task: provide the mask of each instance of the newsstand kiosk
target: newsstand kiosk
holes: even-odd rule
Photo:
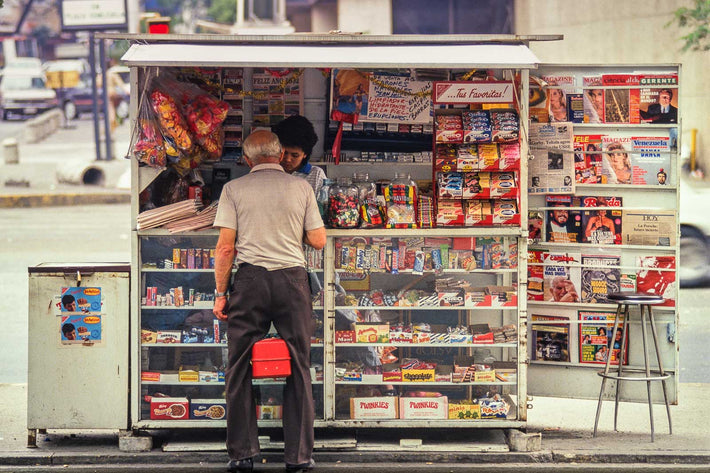
[[[223,183],[249,171],[241,159],[241,140],[256,128],[271,126],[292,114],[302,114],[312,122],[320,138],[310,160],[331,178],[328,190],[316,189],[328,227],[328,243],[323,252],[307,252],[316,324],[311,349],[316,428],[433,429],[526,428],[529,385],[538,393],[596,398],[599,387],[599,351],[608,344],[596,330],[613,324],[614,306],[599,294],[619,289],[662,288],[670,303],[661,312],[666,329],[662,353],[671,376],[671,398],[676,401],[677,352],[672,334],[677,318],[674,277],[677,254],[678,124],[647,124],[639,118],[642,107],[670,80],[677,96],[678,66],[543,66],[527,47],[529,41],[559,40],[560,36],[369,36],[353,35],[235,36],[119,35],[133,44],[122,59],[131,68],[133,137],[129,155],[132,160],[131,368],[130,429],[136,430],[224,427],[224,367],[226,360],[226,329],[212,317],[214,248],[218,232],[209,226]],[[282,379],[255,380],[260,427],[280,427]],[[612,141],[623,142],[636,180],[615,181],[602,161]],[[578,227],[567,226],[567,241],[553,239],[552,210],[561,202]],[[614,221],[605,233],[586,233],[581,227],[592,220],[591,205]],[[551,297],[553,277],[561,277],[575,286],[576,297],[560,301]],[[600,89],[608,107],[596,109],[595,123],[588,91]],[[574,154],[574,148],[590,142],[599,147]],[[628,365],[640,363],[632,341]],[[623,399],[639,399],[641,391],[622,391]],[[652,228],[642,226],[647,217],[663,222]]]

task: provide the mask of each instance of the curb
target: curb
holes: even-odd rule
[[[99,204],[115,204],[130,203],[131,199],[130,193],[127,191],[124,193],[77,193],[55,194],[21,194],[0,196],[0,208],[21,208],[80,205]]]
[[[369,469],[389,463],[411,466],[424,465],[430,467],[452,465],[486,466],[515,467],[517,472],[524,465],[538,466],[587,465],[599,468],[623,465],[627,468],[631,465],[683,465],[689,467],[699,466],[706,469],[710,463],[710,453],[681,452],[648,454],[624,454],[606,453],[602,455],[597,451],[583,452],[556,452],[545,451],[530,453],[489,453],[481,452],[469,453],[403,452],[396,454],[381,451],[371,452],[320,452],[313,456],[322,471],[330,471],[329,466],[341,468],[359,466]],[[204,467],[224,467],[228,459],[226,453],[194,452],[189,453],[171,452],[123,453],[114,451],[103,453],[43,451],[39,452],[0,452],[0,467],[16,466],[99,465],[157,465],[179,466],[198,464]],[[283,453],[264,452],[256,459],[261,465],[282,465]]]

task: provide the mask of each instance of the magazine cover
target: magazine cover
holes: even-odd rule
[[[583,97],[584,123],[604,123],[605,114],[604,99],[604,89],[601,88],[602,82],[602,78],[599,74],[598,76],[585,76],[582,78],[583,92]]]
[[[543,280],[544,296],[545,300],[555,302],[580,302],[581,270],[581,254],[578,252],[554,252],[550,251],[543,254],[544,272]]]
[[[639,123],[639,89],[634,87],[639,86],[639,76],[632,74],[606,74],[602,76],[602,84],[606,87],[613,86],[622,87],[615,89],[605,89],[605,121],[608,123],[629,123],[634,124]]]
[[[676,266],[675,256],[665,255],[659,256],[638,256],[638,266],[645,268],[638,271],[636,283],[638,291],[662,296],[666,301],[661,306],[675,306],[676,295],[677,291],[676,274],[675,270]]]
[[[632,143],[631,137],[603,135],[602,138],[602,172],[604,183],[613,184],[632,184],[632,168],[630,154]]]
[[[547,89],[541,84],[543,83],[537,81],[531,75],[530,79],[529,94],[529,113],[530,121],[536,123],[545,123],[549,122],[549,114],[547,106],[548,99],[547,94]]]
[[[545,300],[545,295],[543,282],[544,280],[544,268],[543,264],[546,251],[540,250],[528,250],[528,275],[527,300],[540,301]]]
[[[666,185],[670,183],[671,157],[671,145],[669,137],[657,136],[651,136],[647,137],[632,137],[631,142],[631,147],[632,183],[642,185]]]
[[[581,260],[582,264],[581,279],[581,301],[587,303],[611,303],[606,296],[610,293],[621,291],[620,282],[621,278],[620,265],[621,257],[616,255],[582,255]]]
[[[640,117],[642,123],[655,123],[660,124],[677,123],[678,118],[677,89],[672,88],[662,89],[656,89],[644,88],[640,90]]]
[[[577,243],[582,241],[582,224],[580,210],[570,210],[573,200],[572,196],[568,195],[547,195],[546,198],[547,213],[545,237],[545,241],[559,243]]]
[[[628,335],[623,333],[621,319],[615,339],[612,340],[613,325],[617,313],[610,311],[579,311],[579,362],[591,364],[605,364],[611,351],[611,364],[618,364],[622,340],[626,337],[627,355],[629,352],[628,346],[629,342]],[[628,364],[628,354],[622,363]]]
[[[528,213],[528,227],[529,233],[528,238],[530,242],[537,242],[541,240],[543,231],[544,219],[544,215],[542,211],[534,210],[530,210]]]
[[[556,74],[552,75],[542,75],[541,80],[547,84],[547,98],[546,105],[549,122],[565,122],[570,121],[568,109],[568,95],[574,92],[575,78],[573,74]]]
[[[622,212],[620,208],[622,204],[622,197],[584,196],[580,198],[581,207],[618,207],[620,210],[616,210],[605,208],[599,208],[592,210],[582,210],[582,227],[584,230],[582,236],[582,241],[586,243],[597,244],[622,244]]]
[[[562,362],[570,362],[570,339],[569,341],[570,329],[569,318],[560,316],[532,314],[531,318],[532,322],[531,327],[531,339],[535,345],[532,351],[532,360]],[[545,323],[534,323],[537,321],[558,321],[567,323],[557,323],[553,324]]]
[[[602,172],[602,135],[574,135],[574,142],[573,147],[575,151],[575,182],[585,184],[596,184],[607,183]]]

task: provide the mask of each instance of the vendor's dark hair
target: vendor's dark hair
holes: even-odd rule
[[[62,305],[66,306],[66,305],[75,301],[75,299],[73,295],[69,294],[65,294],[62,298],[61,301]]]
[[[292,115],[273,126],[272,131],[279,137],[282,147],[296,147],[302,149],[306,156],[303,162],[308,162],[314,146],[318,142],[318,137],[311,122],[303,116],[299,115]]]

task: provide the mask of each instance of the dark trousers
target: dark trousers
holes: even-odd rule
[[[311,458],[314,439],[314,406],[310,373],[310,341],[314,327],[308,277],[304,268],[292,268],[270,271],[258,266],[240,265],[233,282],[227,310],[228,316],[228,349],[229,357],[226,376],[227,428],[227,449],[230,458],[236,460],[252,457],[259,453],[258,433],[255,400],[253,394],[250,362],[252,346],[267,333],[272,322],[288,346],[291,357],[291,375],[286,380],[283,403],[284,461],[290,464],[307,463]]]

